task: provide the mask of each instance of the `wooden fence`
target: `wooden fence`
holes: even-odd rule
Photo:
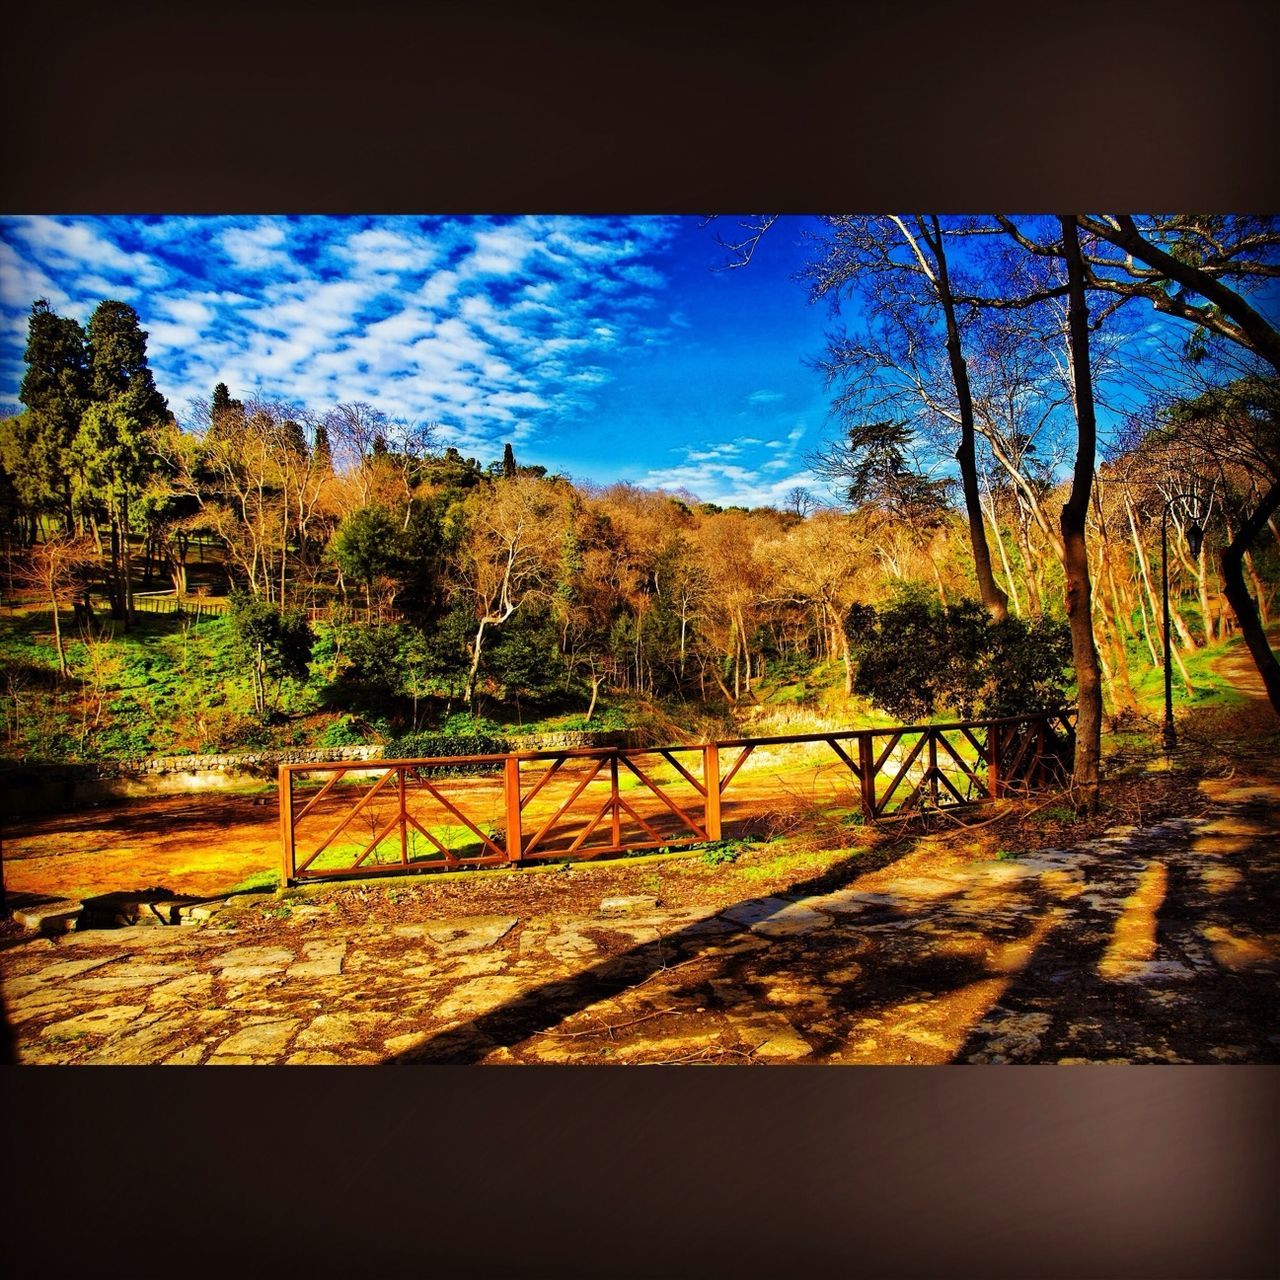
[[[870,820],[985,801],[1061,783],[1070,775],[1074,750],[1073,711],[1064,709],[1021,717],[643,748],[595,748],[391,761],[284,764],[279,767],[279,808],[283,879],[290,884],[309,879],[440,870],[593,857],[719,841],[757,803],[784,795],[797,776],[794,759],[781,771],[776,757],[816,751],[836,773],[827,801]],[[747,785],[752,759],[760,766]]]

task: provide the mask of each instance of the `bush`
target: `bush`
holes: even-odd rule
[[[329,724],[320,736],[317,745],[321,747],[339,747],[361,745],[366,741],[366,734],[362,732],[361,723],[355,717],[344,715]]]
[[[429,758],[455,756],[505,754],[511,749],[507,739],[498,735],[480,732],[468,733],[454,733],[446,731],[425,731],[401,736],[387,745],[383,758],[388,760]],[[499,762],[489,765],[440,766],[430,770],[431,775],[454,776],[497,771],[503,767]]]
[[[914,596],[878,612],[866,605],[854,605],[846,619],[851,648],[859,663],[853,690],[905,722],[917,722],[944,710],[963,718],[998,718],[1060,706],[1066,697],[1071,649],[1067,624],[1047,616],[1028,621],[1014,616],[994,624],[979,601],[961,601],[944,613],[937,602]]]

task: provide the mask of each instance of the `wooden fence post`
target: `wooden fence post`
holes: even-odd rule
[[[612,799],[611,816],[611,837],[613,846],[616,850],[621,848],[620,795],[619,789],[618,749],[614,748],[610,760],[611,792]]]
[[[523,848],[519,761],[515,756],[507,755],[504,768],[504,784],[506,807],[506,849],[509,862],[513,864],[521,863]]]
[[[401,864],[408,867],[408,830],[406,792],[406,780],[407,770],[403,767],[398,767],[398,794],[401,859]]]
[[[858,742],[861,798],[864,815],[867,819],[875,818],[875,769],[873,739],[869,732],[859,733]]]
[[[718,744],[710,741],[703,747],[703,780],[705,791],[705,827],[709,842],[716,842],[722,839],[721,822],[721,792],[719,767]]]
[[[282,859],[281,887],[290,883],[293,877],[295,861],[293,818],[292,778],[288,767],[282,764],[278,768],[278,792],[280,804],[280,828]]]
[[[1000,746],[1000,726],[996,724],[989,724],[987,735],[987,774],[988,793],[991,799],[998,799],[1001,794],[1002,783],[999,764]]]

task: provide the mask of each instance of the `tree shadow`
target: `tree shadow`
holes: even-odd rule
[[[471,1064],[550,1032],[565,1038],[565,1061],[582,1061],[573,1041],[597,1037],[613,1060],[625,1060],[630,1025],[673,1046],[667,1061],[760,1061],[755,1050],[681,1051],[681,1015],[692,1009],[724,1015],[751,1043],[784,1015],[805,1032],[797,1059],[846,1061],[859,1034],[871,1047],[860,1060],[877,1061],[878,1044],[888,1035],[919,1043],[921,1059],[952,1062],[1161,1061],[1276,1061],[1274,964],[1222,964],[1232,947],[1247,957],[1250,937],[1264,935],[1275,918],[1277,869],[1263,838],[1217,864],[1240,873],[1230,886],[1206,889],[1204,859],[1187,836],[1167,829],[1131,849],[1058,859],[1064,877],[1016,876],[1000,891],[978,890],[966,883],[925,894],[877,894],[854,915],[794,936],[766,938],[723,917],[750,906],[757,929],[784,931],[791,900],[835,893],[865,874],[855,857],[817,877],[797,881],[771,899],[751,899],[535,987],[459,1024],[433,1033],[387,1062]],[[1163,889],[1157,906],[1146,903],[1149,949],[1126,961],[1122,934],[1158,874]],[[603,1001],[624,999],[634,993],[634,1018],[570,1031],[561,1025]],[[687,965],[688,980],[640,991],[653,978]],[[1216,956],[1203,931],[1226,930]],[[574,926],[590,935],[590,921]]]

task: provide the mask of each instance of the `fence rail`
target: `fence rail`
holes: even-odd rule
[[[1074,750],[1073,710],[1061,709],[1022,717],[651,747],[568,748],[559,750],[388,761],[282,764],[279,768],[280,832],[284,881],[452,869],[591,857],[718,841],[748,801],[742,780],[749,762],[783,749],[826,745],[835,756],[836,792],[868,820],[977,803],[1060,783],[1070,774]]]
[[[147,612],[161,614],[186,613],[197,621],[205,617],[221,616],[231,611],[230,601],[224,598],[189,595],[180,597],[172,593],[135,593],[133,597],[134,612]]]

